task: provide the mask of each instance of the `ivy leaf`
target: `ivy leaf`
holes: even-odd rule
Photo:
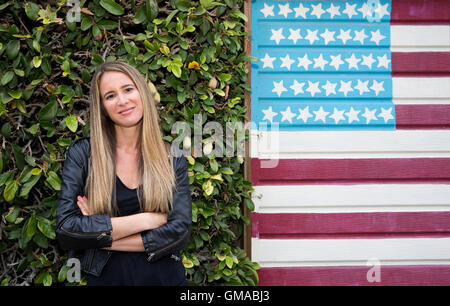
[[[245,14],[244,14],[240,11],[234,11],[230,13],[230,16],[237,17],[235,18],[240,18],[244,20],[246,23],[248,20],[248,19]]]
[[[101,6],[110,13],[117,16],[122,15],[124,14],[124,10],[122,6],[118,4],[113,0],[101,0],[100,3]]]
[[[14,73],[12,71],[8,71],[4,74],[3,75],[1,79],[1,84],[4,85],[8,84],[13,78],[14,77]]]
[[[37,225],[39,229],[47,238],[54,239],[56,238],[56,236],[55,232],[52,227],[51,223],[48,219],[40,218],[39,217],[38,223]]]
[[[18,40],[13,40],[9,42],[6,48],[6,52],[7,56],[9,59],[13,59],[18,55],[20,48],[20,41]]]
[[[37,171],[34,170],[42,171],[40,170],[42,169],[36,168],[31,171],[31,172],[33,175],[31,179],[24,184],[23,185],[20,193],[20,197],[23,197],[27,195],[33,187],[39,180],[41,176],[41,174],[34,175]]]
[[[75,133],[77,131],[78,125],[78,121],[76,116],[74,115],[70,115],[65,118],[65,122],[67,126],[69,129],[70,130]]]
[[[38,116],[39,120],[42,121],[50,121],[56,116],[58,108],[58,105],[56,101],[52,101],[47,104],[39,111]]]
[[[55,190],[59,191],[61,188],[61,180],[57,174],[53,171],[49,171],[48,174],[49,175],[47,179],[46,180],[52,187]]]
[[[19,207],[15,206],[9,208],[9,213],[5,216],[5,220],[9,223],[14,223],[17,218],[19,215],[20,211],[21,211]]]

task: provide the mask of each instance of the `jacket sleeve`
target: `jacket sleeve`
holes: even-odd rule
[[[56,237],[61,247],[65,250],[90,249],[108,247],[112,246],[112,239],[111,235],[112,227],[110,216],[107,214],[100,214],[84,216],[76,204],[78,195],[84,195],[84,186],[87,175],[87,158],[82,157],[87,154],[82,142],[76,140],[68,149],[63,167],[61,189],[57,204],[56,213]]]
[[[146,251],[148,255],[148,261],[153,262],[170,253],[180,251],[186,247],[190,239],[190,231],[192,220],[192,209],[191,196],[189,188],[188,169],[186,158],[182,156],[180,157],[174,157],[176,181],[176,188],[173,196],[172,209],[168,216],[167,223],[160,227],[154,229],[141,232],[142,240]]]

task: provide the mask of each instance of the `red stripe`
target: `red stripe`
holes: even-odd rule
[[[450,105],[437,105],[395,105],[396,121],[396,129],[450,129]]]
[[[391,56],[392,70],[392,76],[446,76],[450,75],[450,52],[392,52]]]
[[[450,182],[450,158],[384,158],[332,159],[284,159],[274,160],[279,163],[276,167],[270,168],[261,168],[261,163],[259,159],[254,158],[251,165],[252,169],[252,180],[254,185],[278,185],[311,184],[350,183],[384,183],[405,182],[416,183],[420,182],[439,183],[446,183]]]
[[[384,266],[381,261],[381,265],[379,270],[380,282],[368,282],[367,278],[367,274],[372,275],[374,266],[345,266],[323,267],[286,267],[262,268],[257,271],[259,278],[259,285],[262,286],[350,286],[398,286],[402,285],[407,286],[446,286],[450,285],[450,265],[444,265],[391,266]]]
[[[446,0],[392,0],[391,17],[391,24],[450,24],[450,1]]]
[[[257,213],[252,213],[252,237],[263,239],[311,239],[364,238],[425,237],[450,237],[450,212],[443,211],[441,212],[381,212],[359,213],[269,213],[265,214]]]

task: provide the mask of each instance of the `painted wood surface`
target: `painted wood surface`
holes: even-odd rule
[[[262,267],[258,272],[261,285],[450,285],[449,213],[450,209],[450,74],[450,1],[404,0],[381,1],[378,10],[382,19],[369,23],[372,1],[267,1],[253,0],[252,5],[252,55],[261,60],[252,64],[252,84],[251,111],[254,130],[250,133],[251,178],[256,190],[252,195],[256,209],[252,216],[252,260],[259,262]],[[371,267],[367,262],[374,258],[380,261],[381,282],[368,282],[367,273]],[[264,30],[269,31],[268,37],[264,38]],[[281,131],[273,130],[278,123]]]

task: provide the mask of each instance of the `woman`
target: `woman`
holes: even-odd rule
[[[78,139],[69,147],[63,170],[61,191],[57,207],[57,237],[61,246],[71,251],[69,255],[81,258],[81,268],[87,275],[87,285],[187,285],[184,268],[178,253],[188,244],[192,214],[186,161],[185,156],[173,157],[170,153],[170,147],[163,142],[155,103],[160,99],[154,86],[150,87],[136,69],[122,61],[105,62],[97,69],[91,81],[90,136]]]

